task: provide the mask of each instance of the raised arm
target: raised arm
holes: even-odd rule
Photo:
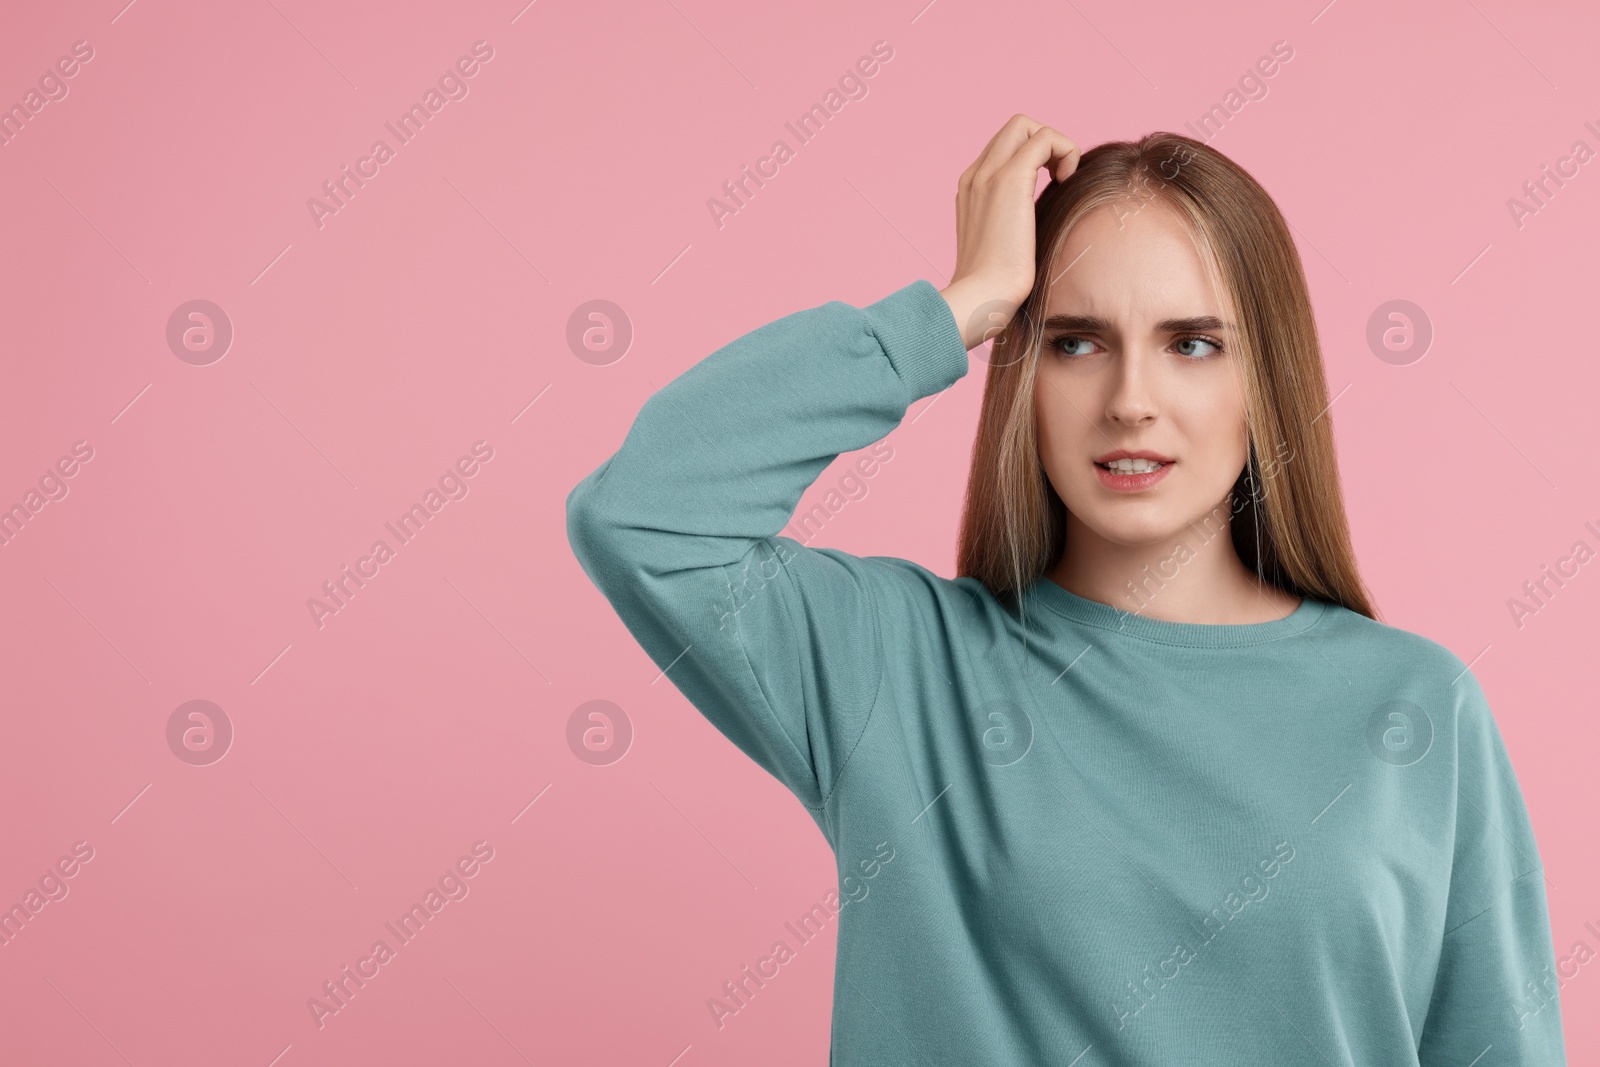
[[[872,589],[885,567],[834,549],[811,549],[780,533],[805,491],[840,453],[867,447],[893,431],[913,402],[949,386],[968,371],[968,354],[948,304],[929,282],[918,280],[861,309],[837,300],[785,316],[720,347],[645,402],[619,450],[573,488],[567,500],[569,538],[577,558],[645,651],[712,724],[812,808],[822,807],[864,726],[884,660]]]
[[[913,402],[950,386],[968,370],[967,351],[1005,321],[1031,290],[1035,268],[1033,193],[1041,166],[1063,180],[1076,168],[1080,150],[1059,132],[1018,114],[1005,124],[960,178],[956,203],[958,259],[954,280],[942,291],[918,280],[861,309],[838,301],[794,313],[745,334],[691,367],[646,401],[619,450],[577,485],[567,500],[569,539],[581,564],[655,663],[717,728],[815,810],[824,806],[865,727],[885,664],[879,593],[901,573],[891,566],[831,549],[810,549],[780,534],[806,489],[839,454],[869,446],[893,430]]]

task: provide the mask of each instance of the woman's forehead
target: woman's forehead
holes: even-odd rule
[[[1094,210],[1070,230],[1055,257],[1054,276],[1047,285],[1047,314],[1074,314],[1128,322],[1206,316],[1226,317],[1201,252],[1185,222],[1169,207],[1151,202],[1133,214],[1118,214],[1118,204],[1108,204]]]

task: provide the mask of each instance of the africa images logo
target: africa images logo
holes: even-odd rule
[[[1367,743],[1374,756],[1382,762],[1395,766],[1408,766],[1419,762],[1429,751],[1433,738],[1433,729],[1430,717],[1420,706],[1402,699],[1393,699],[1379,706],[1369,717],[1366,730]]]

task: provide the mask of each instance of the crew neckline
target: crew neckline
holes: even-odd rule
[[[1255,623],[1219,624],[1175,622],[1138,615],[1073,593],[1042,574],[1025,591],[1026,599],[1071,620],[1131,637],[1163,644],[1197,647],[1234,647],[1267,643],[1302,633],[1320,621],[1329,605],[1306,595],[1294,610],[1282,618]]]

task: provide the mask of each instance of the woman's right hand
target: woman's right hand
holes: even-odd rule
[[[1034,204],[1039,168],[1048,166],[1055,181],[1063,181],[1075,171],[1080,157],[1080,147],[1060,132],[1019,113],[1010,118],[960,177],[956,199],[957,263],[951,282],[940,292],[950,307],[969,351],[1002,329],[1032,290],[1035,271],[1035,227]]]

